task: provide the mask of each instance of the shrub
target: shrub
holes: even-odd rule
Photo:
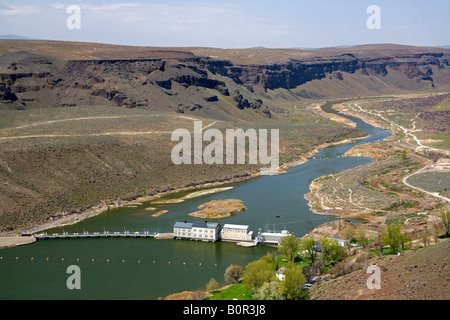
[[[224,279],[227,284],[233,284],[238,283],[242,275],[242,266],[238,265],[230,265],[226,270],[224,275]]]

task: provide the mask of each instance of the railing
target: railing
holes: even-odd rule
[[[54,233],[50,234],[46,233],[36,234],[33,236],[37,239],[59,239],[82,238],[156,238],[160,233],[147,231],[141,232],[131,232],[127,231],[121,232],[110,232],[106,231],[101,233],[100,232],[88,233],[90,232],[76,233],[70,233],[66,232],[60,233]]]

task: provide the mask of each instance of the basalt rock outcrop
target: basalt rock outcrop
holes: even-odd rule
[[[292,59],[288,62],[269,65],[254,65],[236,66],[229,63],[212,61],[206,63],[208,68],[211,72],[226,76],[239,83],[249,86],[262,86],[263,88],[272,90],[280,88],[291,89],[311,81],[322,79],[337,71],[336,78],[340,80],[344,79],[342,72],[350,73],[354,73],[359,70],[366,75],[386,76],[390,69],[397,70],[416,82],[423,81],[429,81],[433,86],[433,74],[432,67],[443,69],[449,67],[450,53],[432,53],[402,54],[390,56],[372,57],[365,57],[359,58],[354,55],[349,53],[340,55],[335,57],[328,57],[324,58],[320,57],[303,59]]]
[[[411,90],[437,88],[450,88],[449,71],[450,51],[445,49],[431,51],[415,49],[408,53],[392,51],[385,53],[367,51],[361,52],[349,48],[347,53],[341,51],[311,54],[302,58],[293,57],[281,62],[269,63],[241,64],[217,57],[203,56],[190,52],[187,47],[185,51],[163,50],[150,51],[146,57],[121,59],[103,57],[108,55],[104,52],[101,58],[76,60],[44,55],[29,51],[15,51],[0,56],[0,107],[7,108],[61,107],[85,105],[107,105],[133,108],[137,107],[176,112],[208,112],[220,108],[225,109],[232,105],[241,110],[270,117],[276,108],[272,108],[270,95],[264,95],[271,90],[296,90],[296,97],[303,99],[331,99],[346,94],[341,92],[352,85],[348,80],[351,75],[359,83],[371,79],[374,84],[366,87],[369,92],[383,93],[383,90]],[[320,86],[312,89],[304,86],[322,80],[339,81],[341,93],[321,91]]]

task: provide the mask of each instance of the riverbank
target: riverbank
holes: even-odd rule
[[[179,193],[193,191],[190,195],[201,194],[208,194],[209,190],[200,190],[203,189],[226,186],[225,185],[255,178],[261,176],[260,170],[256,172],[245,172],[237,176],[227,179],[219,179],[215,182],[211,182],[188,187],[178,188],[150,195],[124,200],[101,200],[99,204],[84,211],[76,213],[61,212],[54,215],[51,220],[32,227],[26,227],[13,231],[0,233],[0,236],[16,237],[22,233],[29,233],[31,234],[54,228],[62,227],[75,224],[89,218],[91,218],[111,209],[133,206],[147,202],[153,201]],[[324,143],[316,146],[304,153],[300,154],[296,160],[282,164],[279,166],[278,174],[283,174],[288,169],[297,166],[306,162],[318,152],[325,148],[353,142],[368,137],[364,136],[350,139],[344,139],[340,141]],[[343,123],[342,119],[337,120],[336,116],[333,120]],[[188,199],[189,195],[183,198]],[[346,123],[348,126],[352,123]]]
[[[237,177],[234,177],[227,180],[220,179],[220,181],[201,184],[191,187],[185,187],[157,193],[158,194],[139,197],[128,200],[117,200],[113,202],[104,200],[100,202],[100,204],[82,212],[73,214],[61,213],[54,215],[61,218],[54,218],[50,221],[32,227],[28,227],[0,234],[0,239],[5,237],[18,239],[17,242],[21,241],[20,233],[27,233],[31,234],[55,228],[73,225],[82,221],[96,216],[112,209],[131,206],[145,202],[153,201],[179,193],[193,191],[203,189],[218,187],[222,187],[229,184],[248,180],[262,176],[259,170],[258,172],[246,172]],[[281,164],[279,170],[279,174],[285,173],[287,169],[303,164],[321,150],[328,147],[349,143],[366,138],[364,137],[356,137],[356,138],[321,144],[310,150],[300,155],[298,159],[287,163]],[[200,194],[208,194],[207,190],[197,192]]]
[[[32,236],[12,236],[8,237],[0,237],[0,249],[12,247],[29,244],[33,243],[37,240]]]
[[[370,208],[356,196],[362,197],[371,196],[364,194],[357,195],[355,191],[360,190],[362,186],[356,185],[357,189],[353,189],[352,185],[342,181],[341,176],[338,177],[333,174],[320,177],[311,182],[309,186],[310,192],[304,195],[312,212],[323,215],[339,216],[341,218],[348,218],[366,221],[377,222],[384,221],[384,218],[371,214],[374,210]],[[360,144],[345,152],[345,157],[350,156],[369,157],[376,161],[384,159],[388,157],[387,151],[379,147],[372,147],[379,145],[373,141],[365,144]],[[345,103],[339,103],[328,107],[335,112],[338,117],[350,116],[378,129],[390,130],[373,120],[354,113],[349,111]],[[354,174],[347,182],[354,181],[355,178],[361,179],[362,176],[360,172]],[[332,191],[328,190],[323,192],[324,184],[331,184]],[[366,152],[369,150],[376,149],[377,154]],[[395,135],[391,135],[382,141],[388,141]],[[365,152],[355,151],[363,149]]]
[[[242,248],[237,245],[223,242],[212,244],[206,244],[202,242],[181,241],[101,240],[87,240],[77,241],[67,240],[42,242],[35,245],[8,249],[3,255],[5,262],[14,261],[17,256],[21,262],[31,261],[20,257],[38,257],[45,260],[47,256],[55,257],[50,264],[34,265],[39,272],[55,273],[61,267],[59,262],[62,258],[69,263],[79,258],[81,264],[86,263],[91,267],[93,258],[96,264],[108,263],[108,268],[94,268],[99,272],[90,278],[86,271],[84,278],[93,287],[100,287],[107,281],[109,298],[146,298],[155,299],[173,292],[201,288],[213,277],[220,280],[223,276],[224,269],[231,264],[246,265],[274,248],[256,246],[251,248]],[[331,149],[317,155],[318,160],[324,155],[331,156],[335,153],[339,158],[322,161],[312,159],[303,165],[290,170],[288,174],[277,177],[265,177],[238,184],[227,194],[228,198],[241,199],[248,207],[248,211],[239,217],[237,223],[262,227],[266,221],[281,227],[287,224],[290,231],[298,235],[304,234],[320,224],[333,218],[321,217],[316,218],[309,212],[305,201],[297,196],[306,192],[310,181],[322,174],[340,170],[341,166],[333,166],[334,161],[345,163],[344,168],[356,165],[359,161],[343,159],[341,150],[347,150],[351,145]],[[169,224],[174,221],[184,221],[186,214],[203,201],[199,200],[183,203],[170,205],[156,209],[167,209],[171,212],[158,218],[151,218],[151,213],[146,214],[145,208],[153,204],[147,203],[140,207],[114,211],[93,219],[82,224],[86,230],[101,230],[103,225],[108,230],[120,230],[126,227],[134,231],[149,227],[164,229]],[[47,282],[40,283],[38,278],[29,282],[35,282],[47,297],[67,297],[69,293],[65,290],[57,291],[48,287]],[[106,298],[104,294],[85,287],[82,295],[87,298]],[[4,290],[13,290],[17,287],[15,278],[5,282]],[[182,198],[189,193],[181,193],[165,197],[161,200]],[[124,286],[133,286],[132,292],[121,292]],[[70,232],[80,231],[81,227],[65,228]],[[3,264],[3,270],[12,269],[15,265]],[[17,292],[16,296],[25,297],[29,292]],[[111,282],[111,277],[120,273],[122,276]],[[27,281],[25,272],[20,281]],[[137,204],[137,200],[133,200],[130,205]],[[302,162],[307,160],[304,152]],[[70,243],[70,252],[66,249]],[[153,283],[150,287],[144,283]],[[8,293],[9,298],[14,294]],[[220,195],[212,198],[221,198]]]
[[[62,217],[56,218],[36,226],[23,228],[9,232],[4,232],[0,234],[0,238],[4,237],[21,238],[20,233],[27,233],[31,234],[54,228],[62,227],[78,223],[86,219],[94,217],[107,211],[112,209],[125,207],[136,206],[136,204],[142,205],[142,203],[154,201],[180,192],[187,192],[199,189],[218,187],[228,184],[250,179],[257,177],[260,173],[244,173],[240,176],[224,181],[201,184],[194,187],[187,187],[175,189],[168,191],[160,192],[154,195],[150,195],[128,200],[118,200],[113,202],[104,200],[100,202],[100,204],[80,213],[69,214],[65,213],[55,214]]]

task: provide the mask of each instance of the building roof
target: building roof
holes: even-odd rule
[[[177,228],[192,228],[193,224],[194,223],[188,222],[175,222],[174,226],[172,227]]]
[[[175,222],[174,226],[172,227],[177,228],[187,228],[189,229],[193,227],[200,228],[211,228],[213,229],[218,228],[216,227],[220,225],[218,223],[210,222],[197,221],[195,222]]]
[[[225,229],[225,228],[232,229],[247,229],[250,227],[247,225],[242,225],[230,224],[226,224],[222,227]]]
[[[197,221],[192,223],[192,227],[203,228],[207,228],[207,223],[202,221],[202,222]]]
[[[287,267],[283,266],[277,270],[276,273],[277,274],[285,274],[286,268]]]
[[[220,228],[220,224],[218,223],[211,222],[207,222],[208,229],[209,228],[215,228],[213,229],[217,228],[218,225]]]
[[[262,236],[271,237],[281,237],[279,238],[287,236],[290,234],[282,233],[266,232],[265,233],[261,233]]]
[[[345,239],[335,238],[329,238],[329,240],[332,240],[340,242],[347,242],[349,241]]]
[[[208,221],[203,222],[195,221],[197,222],[193,222],[193,227],[204,228],[211,228],[215,229],[220,224],[212,222],[206,222]]]

